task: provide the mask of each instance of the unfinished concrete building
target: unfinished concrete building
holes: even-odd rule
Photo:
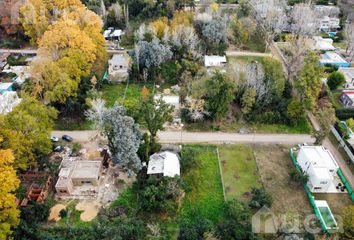
[[[102,165],[101,161],[76,161],[71,164],[62,167],[59,173],[59,177],[57,182],[55,186],[57,194],[60,196],[65,196],[80,195],[80,190],[76,191],[76,189],[82,186],[87,186],[89,190],[90,186],[94,187],[98,185],[102,169]]]
[[[19,179],[20,177],[21,184],[26,190],[26,195],[23,199],[19,199],[19,202],[20,206],[27,206],[28,201],[43,202],[45,201],[48,196],[48,195],[52,181],[52,178],[46,173],[27,173],[23,174],[19,174]]]

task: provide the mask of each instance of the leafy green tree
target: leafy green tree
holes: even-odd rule
[[[303,109],[301,102],[298,101],[293,99],[293,101],[292,99],[288,105],[287,110],[288,115],[292,118],[295,119],[296,119],[300,117],[304,114]]]
[[[222,74],[217,72],[217,73],[207,80],[206,85],[206,104],[207,110],[211,113],[211,117],[216,120],[225,117],[228,111],[230,105],[235,98],[234,92],[236,87],[235,83]]]
[[[316,102],[319,96],[321,90],[322,84],[321,77],[322,71],[322,67],[319,63],[319,57],[315,53],[311,53],[306,56],[305,60],[305,64],[300,74],[300,76],[296,83],[296,86],[300,95],[302,101],[305,107],[311,110],[316,106]]]
[[[264,206],[271,207],[273,200],[271,195],[263,188],[252,188],[251,192],[252,196],[252,200],[251,201],[249,204],[250,207],[258,209],[263,207]]]
[[[150,134],[150,140],[153,145],[156,139],[157,132],[164,129],[163,125],[167,122],[172,122],[173,118],[172,114],[174,110],[174,107],[167,103],[160,97],[156,99],[153,94],[150,94],[146,100],[143,100],[140,108],[140,112],[143,120],[146,125],[148,130]]]
[[[327,80],[327,84],[331,90],[335,90],[336,89],[345,82],[345,76],[340,72],[339,72],[335,71],[337,72],[332,72],[329,76]]]
[[[335,122],[336,118],[335,113],[335,111],[332,105],[328,101],[326,104],[317,110],[316,116],[318,120],[320,127],[320,129],[314,131],[313,135],[315,138],[315,145],[321,145],[324,139],[327,137],[331,130],[331,125],[332,127]]]
[[[28,96],[24,96],[20,104],[15,107],[12,112],[6,115],[0,123],[1,132],[0,133],[3,137],[4,141],[0,146],[10,148],[14,147],[14,151],[15,157],[19,157],[19,159],[15,161],[15,167],[23,170],[27,168],[27,164],[35,165],[34,159],[50,153],[52,146],[50,139],[50,135],[52,130],[57,113],[54,108],[45,106],[33,97]],[[24,145],[27,149],[23,149]]]
[[[347,206],[345,209],[344,208],[342,213],[343,221],[343,228],[342,239],[354,239],[354,205],[349,205],[351,206]]]
[[[251,220],[251,212],[249,208],[245,203],[240,201],[235,200],[226,203],[225,210],[225,218],[221,224],[217,228],[216,233],[223,239],[233,239],[237,240],[248,239],[252,239],[252,235],[253,235],[252,231]]]
[[[250,89],[246,89],[246,90],[242,97],[241,101],[242,109],[241,109],[244,114],[249,114],[247,113],[251,112],[252,108],[256,101],[256,89],[254,88],[248,88]]]
[[[141,170],[142,166],[141,161],[137,154],[141,140],[141,133],[138,124],[135,123],[134,119],[126,115],[125,108],[118,103],[116,103],[113,108],[108,109],[104,109],[102,114],[98,120],[102,122],[102,132],[108,139],[108,145],[111,152],[114,160],[122,164],[126,169],[129,173],[134,172],[136,173]]]

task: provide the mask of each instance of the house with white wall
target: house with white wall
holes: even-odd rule
[[[333,187],[335,190],[334,179],[337,175],[339,167],[336,161],[330,151],[322,146],[302,146],[297,156],[297,161],[303,173],[308,175],[309,179],[307,184],[311,192],[324,193],[332,191]]]

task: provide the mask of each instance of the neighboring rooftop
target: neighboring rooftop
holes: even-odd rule
[[[347,83],[352,83],[354,80],[354,67],[350,67],[352,68],[339,68],[338,71],[344,74]]]
[[[332,64],[337,65],[340,67],[349,67],[350,65],[343,57],[336,53],[331,51],[327,51],[326,53],[321,55],[320,63],[323,64]]]
[[[327,168],[338,167],[338,166],[333,156],[330,151],[326,149],[322,146],[302,146],[301,149],[307,158],[312,163],[314,167],[319,168]]]
[[[227,63],[227,61],[226,56],[218,56],[214,55],[210,56],[206,55],[204,58],[204,61],[205,67],[222,66],[222,65]]]

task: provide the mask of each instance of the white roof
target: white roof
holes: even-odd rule
[[[323,38],[319,36],[316,36],[313,38],[315,42],[313,49],[316,50],[325,50],[323,51],[331,50],[335,50],[336,48],[331,44],[333,44],[333,40],[329,38]]]
[[[12,111],[12,109],[18,105],[21,101],[21,99],[20,99],[15,91],[8,91],[10,92],[6,92],[1,95],[0,96],[0,114],[6,114]]]
[[[118,29],[119,30],[114,30],[114,31],[111,35],[111,36],[116,37],[118,37],[122,35],[122,30]]]
[[[330,152],[330,151],[326,149],[322,146],[302,146],[300,150],[312,164],[315,168],[327,168],[329,169],[338,168],[338,165],[335,160],[333,156]]]
[[[179,96],[171,95],[164,95],[163,97],[162,95],[162,100],[169,104],[174,105],[178,105],[179,103]],[[161,97],[161,95],[155,95],[154,98],[157,99]]]
[[[119,29],[112,31],[112,29],[107,29],[109,30],[105,30],[103,33],[104,38],[115,37],[120,37],[123,33],[124,32],[120,29]]]
[[[173,177],[178,176],[180,176],[180,165],[178,156],[174,153],[169,151],[165,151],[160,153],[156,153],[150,156],[150,159],[148,165],[148,169],[147,174],[163,174],[163,176]]]
[[[345,77],[347,82],[350,82],[354,80],[354,67],[350,68],[339,68],[339,70],[338,71],[344,74]]]
[[[325,52],[327,53],[321,55],[321,60],[320,60],[321,62],[332,63],[346,63],[348,62],[344,59],[338,54],[337,53],[328,51],[329,52]]]
[[[210,56],[206,55],[204,58],[204,61],[205,67],[220,66],[222,64],[227,62],[226,57],[227,56],[218,56],[214,55]]]
[[[6,90],[12,86],[14,84],[12,83],[0,83],[0,90]]]

